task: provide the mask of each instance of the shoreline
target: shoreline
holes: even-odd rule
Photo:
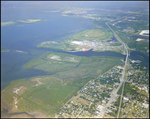
[[[24,118],[42,118],[40,117],[45,118],[46,118],[46,115],[40,111],[30,112],[31,113],[25,112],[16,112],[10,113],[7,109],[3,109],[3,111],[1,111],[1,118],[21,118],[19,117]]]

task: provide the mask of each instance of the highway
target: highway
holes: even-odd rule
[[[113,90],[110,98],[104,109],[100,112],[99,116],[101,117],[99,118],[103,118],[104,116],[104,112],[105,114],[106,110],[110,105],[113,101],[113,99],[116,97],[114,96],[118,94],[117,93],[122,85],[123,83],[123,87],[121,96],[119,108],[117,118],[119,117],[121,104],[123,95],[125,80],[125,73],[127,66],[126,68],[127,64],[128,56],[129,56],[128,52],[129,48],[119,37],[110,27],[106,22],[106,25],[111,29],[115,36],[117,40],[121,43],[122,43],[122,46],[123,44],[126,51],[126,55],[125,64],[122,74],[122,77],[121,77],[119,86],[117,87],[118,88]]]

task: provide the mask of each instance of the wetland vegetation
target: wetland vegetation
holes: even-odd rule
[[[36,69],[45,71],[51,74],[52,75],[34,77],[27,80],[28,79],[23,79],[14,81],[7,87],[5,89],[2,93],[2,97],[3,97],[2,101],[6,100],[11,108],[10,104],[12,104],[12,108],[11,111],[13,112],[17,111],[22,112],[33,112],[39,110],[41,110],[45,115],[53,117],[55,113],[58,113],[61,106],[65,104],[72,96],[76,94],[78,90],[84,86],[87,82],[91,80],[110,69],[113,66],[121,64],[123,58],[119,57],[110,57],[98,56],[84,57],[61,53],[51,52],[47,52],[47,53],[41,56],[40,58],[34,59],[30,61],[26,64],[25,63],[24,68],[34,68]],[[17,104],[16,105],[15,100],[17,100]]]

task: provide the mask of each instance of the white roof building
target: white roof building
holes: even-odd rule
[[[83,45],[83,42],[81,41],[72,41],[71,43],[79,45]]]
[[[149,34],[149,30],[143,30],[139,35]]]
[[[125,97],[123,98],[125,101],[129,101],[129,99]]]
[[[117,68],[121,69],[125,69],[124,68],[123,66],[117,66]]]
[[[116,82],[115,85],[119,85],[121,83]]]
[[[101,101],[104,103],[106,103],[106,101],[104,100]]]
[[[148,108],[149,106],[149,104],[147,104],[143,103],[142,105],[144,108]]]
[[[101,110],[104,108],[102,105],[98,105],[98,107],[97,108]]]

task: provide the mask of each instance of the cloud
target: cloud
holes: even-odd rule
[[[10,25],[21,23],[33,23],[43,21],[49,21],[46,19],[47,20],[35,19],[28,19],[24,20],[21,20],[13,21],[1,22],[1,26],[5,26]]]
[[[19,22],[26,23],[33,23],[38,22],[43,20],[40,19],[28,19],[24,20],[18,20]]]
[[[1,22],[1,26],[3,26],[15,24],[15,22],[13,21],[9,21],[7,22]]]
[[[57,12],[61,12],[59,10],[57,11],[42,11],[45,12],[53,12],[51,13]]]

